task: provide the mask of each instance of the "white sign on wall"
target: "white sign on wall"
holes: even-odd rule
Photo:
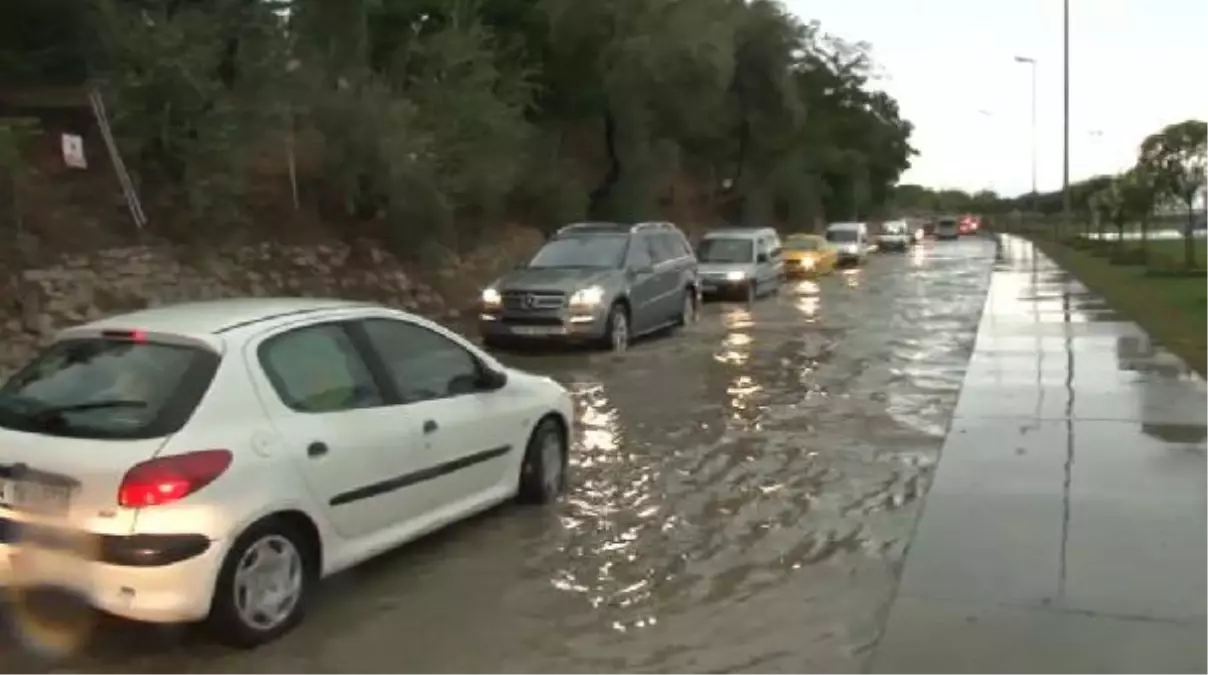
[[[78,135],[65,133],[61,135],[61,146],[63,158],[65,163],[68,167],[80,169],[87,169],[87,163],[84,151],[82,137]]]

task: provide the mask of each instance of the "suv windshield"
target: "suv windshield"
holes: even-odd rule
[[[831,242],[841,243],[854,242],[858,241],[857,231],[853,229],[834,229],[826,231],[826,239]]]
[[[891,235],[900,235],[905,233],[906,227],[903,223],[888,223],[884,225],[884,233]]]
[[[589,236],[570,236],[554,239],[546,243],[530,261],[527,266],[537,268],[620,268],[623,264],[628,242],[628,236],[620,234]]]
[[[121,340],[91,338],[62,341],[52,346],[9,380],[0,390],[0,427],[53,435],[86,438],[125,439],[154,438],[178,431],[192,413],[210,383],[219,361],[218,355],[199,348]]]
[[[698,261],[706,263],[747,263],[752,262],[754,249],[752,240],[743,238],[706,238],[700,245],[697,253]]]

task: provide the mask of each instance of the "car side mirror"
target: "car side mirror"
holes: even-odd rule
[[[503,388],[507,383],[508,379],[507,374],[484,365],[480,373],[478,384],[480,389],[487,391],[494,391]]]
[[[770,256],[765,253],[759,253],[756,257],[756,262],[761,263],[766,263],[770,261]]]

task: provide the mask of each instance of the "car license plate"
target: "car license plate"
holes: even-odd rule
[[[14,509],[48,515],[61,515],[67,512],[71,493],[70,488],[27,481],[19,481],[0,479],[0,503]]]
[[[515,326],[511,327],[513,334],[525,336],[541,336],[560,335],[564,333],[563,327],[559,326]]]

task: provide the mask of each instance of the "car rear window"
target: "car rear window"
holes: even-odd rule
[[[164,436],[179,430],[190,417],[213,379],[220,357],[211,351],[195,347],[122,339],[90,338],[65,340],[52,345],[0,388],[0,426],[11,429],[69,437],[107,439],[144,439]]]

